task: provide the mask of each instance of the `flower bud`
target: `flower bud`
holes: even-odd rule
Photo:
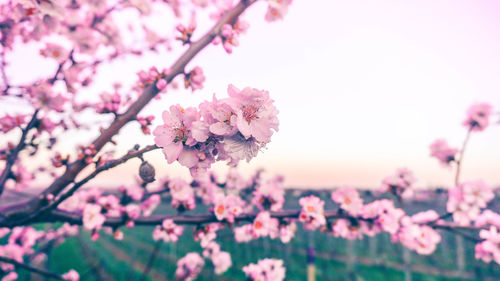
[[[142,180],[147,183],[151,183],[151,182],[155,181],[155,170],[153,166],[146,161],[143,161],[139,169],[139,174]]]

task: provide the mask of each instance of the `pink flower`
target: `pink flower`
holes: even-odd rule
[[[398,240],[406,247],[417,252],[422,255],[428,255],[434,252],[438,244],[441,240],[441,236],[431,227],[426,225],[422,225],[414,224],[409,217],[405,217],[402,221],[403,221],[402,226],[397,234],[391,238]]]
[[[364,206],[361,215],[363,218],[367,218],[374,219],[374,223],[384,231],[394,235],[400,228],[400,221],[404,214],[404,210],[395,207],[393,201],[386,199],[377,200],[365,205]]]
[[[121,98],[120,94],[116,93],[116,92],[112,94],[105,92],[104,92],[100,94],[100,100],[95,106],[96,112],[99,113],[118,113],[121,103]]]
[[[7,113],[6,115],[0,118],[0,131],[4,133],[6,133],[15,128],[21,127],[25,122],[26,116],[27,115],[22,114],[14,115],[16,116],[11,116]]]
[[[467,112],[467,118],[463,121],[463,125],[472,131],[482,131],[488,126],[489,122],[489,117],[492,112],[492,106],[487,103],[478,103],[480,104],[475,104],[470,107]]]
[[[293,221],[279,225],[279,236],[282,243],[288,243],[295,235],[296,229],[297,231],[297,226],[295,222]]]
[[[247,139],[254,137],[257,141],[265,143],[270,141],[273,132],[272,130],[278,131],[279,122],[277,118],[278,111],[273,104],[273,100],[269,98],[269,92],[247,87],[240,91],[239,89],[232,85],[229,85],[228,89],[228,93],[230,97],[230,102],[234,109],[237,116],[236,120],[236,124],[241,134]]]
[[[195,201],[193,188],[186,182],[182,179],[178,178],[170,181],[168,185],[170,189],[170,193],[172,197],[171,205],[181,211],[194,209],[196,205]]]
[[[78,273],[74,270],[70,270],[70,271],[62,275],[62,278],[69,281],[79,281],[80,277]]]
[[[309,230],[313,230],[317,228],[326,224],[326,220],[324,214],[324,201],[313,195],[307,197],[303,197],[299,199],[299,204],[301,205],[302,209],[299,215],[299,221],[304,222],[304,228]]]
[[[243,200],[239,197],[234,195],[228,195],[218,194],[214,201],[214,212],[217,219],[220,220],[226,219],[228,222],[233,223],[235,217],[241,214],[243,209],[244,204]]]
[[[420,224],[429,223],[427,222],[437,221],[439,218],[439,216],[437,212],[433,210],[430,210],[426,211],[417,213],[412,216],[411,215],[411,220],[415,223]]]
[[[40,54],[45,57],[54,59],[59,63],[61,63],[65,61],[68,57],[69,53],[64,48],[59,45],[50,43],[47,43],[45,48],[41,50],[40,49]]]
[[[443,139],[438,139],[430,145],[431,155],[433,157],[437,158],[440,162],[443,167],[450,167],[450,163],[456,160],[456,154],[457,154],[459,150],[457,148],[453,148],[449,147],[448,143]]]
[[[227,271],[232,264],[231,257],[231,256],[228,252],[220,251],[215,254],[211,256],[211,259],[213,264],[215,268],[215,273],[219,275]]]
[[[397,196],[401,196],[406,197],[411,196],[412,192],[411,188],[416,181],[416,179],[411,171],[405,168],[402,168],[397,170],[395,174],[387,177],[383,180],[381,189],[379,190],[383,192],[388,191],[392,193]]]
[[[252,231],[254,238],[262,237],[271,236],[271,238],[278,236],[278,229],[279,221],[275,218],[271,217],[269,212],[265,211],[259,213],[254,220],[253,225],[253,227]]]
[[[332,229],[331,234],[332,234],[336,237],[341,237],[345,239],[353,240],[357,239],[361,239],[363,234],[362,232],[361,225],[360,223],[355,224],[345,219],[338,219],[332,223]]]
[[[477,244],[475,248],[475,255],[476,259],[480,259],[488,263],[494,260],[498,264],[500,264],[500,234],[495,226],[491,226],[489,230],[481,230],[479,234],[484,241]]]
[[[487,226],[491,225],[497,227],[497,229],[500,228],[500,214],[494,212],[490,210],[486,210],[480,214],[475,220],[475,226],[480,227]]]
[[[184,80],[186,89],[190,87],[193,92],[196,90],[201,89],[203,88],[203,84],[205,81],[205,77],[203,71],[201,67],[195,66],[189,73],[185,74]]]
[[[169,164],[170,164],[177,160],[183,165],[189,168],[194,167],[198,161],[196,154],[189,146],[191,146],[197,143],[191,133],[192,124],[199,119],[199,114],[197,110],[191,107],[184,109],[178,105],[176,106],[171,106],[170,111],[165,111],[162,116],[163,118],[164,124],[158,127],[152,132],[155,137],[155,144],[163,148],[163,152]]]
[[[447,204],[447,211],[453,213],[454,221],[462,225],[469,225],[471,221],[475,220],[479,214],[481,208],[485,208],[488,202],[494,199],[494,194],[491,187],[487,185],[482,181],[468,181],[470,182],[465,182],[456,187],[449,190],[449,196]]]
[[[254,196],[252,200],[253,204],[254,204],[261,210],[266,210],[277,211],[282,209],[285,200],[284,198],[285,192],[282,185],[282,181],[270,180],[262,184],[259,184],[254,192]]]
[[[204,265],[204,261],[202,257],[197,253],[189,253],[177,262],[177,268],[175,272],[176,280],[191,281],[195,279],[201,271]]]
[[[177,242],[180,235],[182,235],[184,228],[181,226],[176,225],[171,219],[166,219],[162,222],[162,226],[156,226],[155,230],[153,232],[153,239],[156,241],[161,239],[166,242]]]
[[[156,194],[155,194],[144,200],[141,204],[141,208],[144,216],[148,216],[152,214],[152,213],[157,207],[160,203],[161,202],[161,198],[160,195]]]
[[[33,99],[33,103],[36,109],[40,109],[53,110],[59,112],[64,112],[64,105],[69,100],[60,94],[53,93],[52,85],[46,81],[39,82],[40,83],[27,87],[27,94]]]
[[[243,268],[243,272],[244,271],[248,279],[254,281],[281,281],[285,279],[285,269],[283,266],[283,261],[276,259],[262,259],[264,260],[259,260],[257,264],[250,264],[244,267]]]
[[[339,206],[350,214],[355,216],[359,214],[363,206],[363,200],[361,199],[357,190],[353,188],[349,187],[344,187],[346,188],[341,188],[334,191],[331,195],[333,201],[341,205]]]
[[[10,272],[1,279],[1,281],[12,281],[17,280],[18,276],[18,274],[17,273],[12,271],[13,272]]]
[[[283,18],[286,14],[288,10],[288,6],[292,3],[292,0],[268,0],[268,8],[267,12],[265,16],[265,20],[270,22],[283,19]]]
[[[253,224],[247,224],[240,227],[235,227],[234,230],[234,235],[235,239],[238,243],[247,242],[251,241],[254,237],[253,236]]]
[[[85,229],[90,230],[97,230],[101,228],[106,219],[104,215],[101,214],[101,206],[94,204],[87,204],[84,209],[83,212],[83,225]]]

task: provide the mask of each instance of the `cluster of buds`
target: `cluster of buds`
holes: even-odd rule
[[[88,164],[92,163],[94,157],[97,153],[93,144],[91,144],[91,145],[87,147],[81,146],[79,148],[80,152],[78,155],[78,160],[83,160]]]
[[[166,77],[171,74],[171,70],[169,69],[164,69],[160,72],[156,67],[152,67],[147,71],[141,71],[137,74],[139,78],[139,80],[138,84],[139,88],[145,88],[149,86],[154,83],[156,88],[161,91],[166,88],[167,84],[167,82]]]
[[[184,84],[186,89],[190,87],[193,92],[196,90],[201,89],[203,88],[203,84],[205,80],[205,75],[204,77],[203,71],[201,67],[196,66],[189,72],[184,75]]]
[[[228,54],[232,53],[232,48],[239,45],[238,36],[243,33],[247,30],[248,26],[246,22],[239,20],[236,24],[232,25],[228,24],[223,25],[221,29],[220,34],[213,41],[213,45],[217,45],[221,43],[223,47]]]
[[[152,122],[153,121],[155,117],[151,115],[150,116],[144,117],[137,117],[137,121],[138,121],[141,127],[142,132],[146,135],[152,134],[150,129],[149,126],[151,126]]]
[[[56,152],[56,155],[52,158],[51,159],[52,165],[57,168],[67,165],[69,160],[69,155],[67,155],[64,157],[58,152]]]

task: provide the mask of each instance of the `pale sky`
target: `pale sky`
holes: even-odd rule
[[[221,98],[226,96],[227,85],[231,83],[241,88],[248,86],[268,90],[279,110],[280,128],[266,149],[248,164],[243,162],[239,167],[247,174],[259,167],[285,176],[287,187],[328,187],[348,185],[364,187],[378,187],[382,179],[400,167],[407,167],[414,172],[420,186],[452,185],[453,172],[441,167],[436,159],[429,158],[429,144],[438,138],[446,138],[451,145],[460,146],[467,131],[461,124],[468,106],[476,102],[490,102],[497,113],[490,122],[500,121],[500,2],[492,1],[314,1],[295,0],[283,21],[271,24],[264,21],[266,3],[258,3],[247,11],[243,18],[250,23],[250,29],[240,39],[240,44],[230,56],[219,46],[210,46],[197,56],[189,66],[202,66],[207,78],[204,89],[193,94],[187,91],[170,92],[147,108],[146,113],[156,115],[155,125],[161,121],[161,112],[173,104],[195,106],[215,93]],[[492,125],[486,131],[472,135],[465,157],[462,179],[482,179],[491,184],[500,184],[500,125]],[[114,65],[102,67],[92,94],[109,89],[113,81],[136,81],[136,71],[154,65],[160,68],[171,65],[175,58],[171,55],[117,61]],[[139,162],[135,161],[95,180],[98,186],[131,183]],[[146,155],[160,174],[188,176],[187,168],[167,164],[160,150]],[[125,128],[117,139],[124,139],[120,146],[121,151],[126,151],[136,143],[145,145],[153,143],[153,137],[140,137],[136,124]],[[77,141],[94,139],[95,134],[73,136]],[[10,69],[12,73],[22,73],[20,61]],[[217,163],[216,170],[223,171],[226,166]]]

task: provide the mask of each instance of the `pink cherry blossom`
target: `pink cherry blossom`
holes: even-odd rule
[[[253,225],[252,231],[254,238],[270,236],[271,238],[275,238],[278,234],[278,229],[279,221],[275,218],[271,217],[269,212],[265,211],[259,213],[254,220]]]
[[[262,259],[264,260],[259,260],[257,264],[250,264],[242,268],[249,280],[256,281],[281,281],[285,279],[285,269],[283,266],[283,261],[276,259]]]
[[[169,219],[165,219],[162,223],[162,225],[160,226],[156,226],[155,230],[153,232],[153,238],[155,241],[160,239],[166,242],[176,242],[178,241],[178,237],[183,234],[184,227],[176,225],[173,220]]]
[[[411,196],[413,192],[412,189],[413,185],[416,181],[416,179],[411,171],[405,168],[402,168],[397,170],[395,174],[384,178],[380,191],[384,192],[387,191],[392,193],[397,196],[407,197]]]
[[[70,270],[70,271],[62,275],[62,278],[69,281],[79,281],[80,277],[78,273],[74,270]]]
[[[177,264],[177,268],[175,272],[176,280],[191,281],[195,279],[201,271],[201,270],[204,265],[204,261],[202,257],[197,253],[192,252],[188,254],[182,258],[178,260]]]
[[[100,229],[105,221],[105,216],[101,214],[101,210],[102,210],[101,206],[94,204],[87,204],[84,209],[83,212],[83,225],[85,229],[90,230],[96,230]]]
[[[361,199],[357,190],[353,188],[349,187],[344,187],[346,188],[341,188],[334,191],[331,195],[333,201],[339,204],[341,208],[348,212],[350,214],[355,216],[359,214],[363,206],[363,200]]]
[[[232,223],[234,222],[234,218],[242,213],[244,204],[243,200],[239,197],[234,195],[228,195],[218,194],[214,201],[214,212],[217,219],[220,220],[226,219],[227,221]]]
[[[220,251],[211,256],[211,259],[213,264],[215,268],[215,273],[219,275],[227,271],[231,266],[232,265],[231,256],[228,252]]]
[[[500,234],[495,226],[491,226],[488,230],[484,229],[480,231],[479,236],[485,240],[477,244],[476,243],[475,251],[475,255],[476,259],[480,259],[485,262],[489,263],[493,260],[498,264],[500,264]]]
[[[301,205],[302,209],[299,215],[299,220],[304,224],[304,228],[309,230],[313,230],[317,228],[326,224],[326,220],[324,214],[324,201],[313,195],[307,197],[303,197],[299,199],[299,204]]]
[[[430,145],[431,156],[437,158],[443,167],[450,167],[450,163],[456,160],[456,154],[457,154],[459,150],[457,148],[453,148],[449,147],[448,143],[443,139],[438,139]]]
[[[201,67],[195,66],[189,73],[185,74],[184,82],[185,86],[185,88],[190,88],[193,92],[196,90],[203,89],[203,84],[205,81],[205,77],[203,71]]]
[[[454,221],[462,225],[469,225],[471,221],[475,220],[478,216],[481,209],[486,207],[487,203],[495,198],[491,187],[487,185],[482,181],[469,181],[460,184],[456,187],[449,190],[448,194],[449,196],[447,204],[447,211],[453,214]]]
[[[269,180],[262,184],[259,184],[254,192],[254,196],[252,200],[253,204],[257,206],[261,210],[266,210],[277,211],[282,209],[285,200],[284,198],[285,192],[282,185],[283,181]]]
[[[278,131],[279,123],[277,117],[278,110],[276,108],[273,104],[273,100],[269,98],[269,94],[267,91],[263,91],[253,88],[246,87],[241,91],[233,85],[228,85],[228,93],[230,97],[230,102],[236,112],[236,124],[241,134],[247,139],[253,137],[259,142],[269,142],[274,130],[274,131]]]
[[[493,110],[491,105],[487,103],[479,103],[473,105],[468,109],[467,114],[467,118],[463,121],[463,125],[472,131],[483,131],[489,124],[489,118]]]
[[[266,21],[270,22],[283,19],[283,18],[286,14],[288,10],[288,6],[292,3],[292,0],[268,0],[268,8],[267,12],[265,16]]]
[[[189,210],[194,209],[196,205],[194,195],[194,191],[192,187],[186,182],[182,179],[178,178],[170,181],[168,185],[170,189],[170,193],[172,197],[171,205],[179,210]]]
[[[23,114],[19,114],[14,116],[7,114],[6,115],[0,118],[0,130],[2,133],[6,133],[15,128],[21,127],[25,122],[27,116]]]

